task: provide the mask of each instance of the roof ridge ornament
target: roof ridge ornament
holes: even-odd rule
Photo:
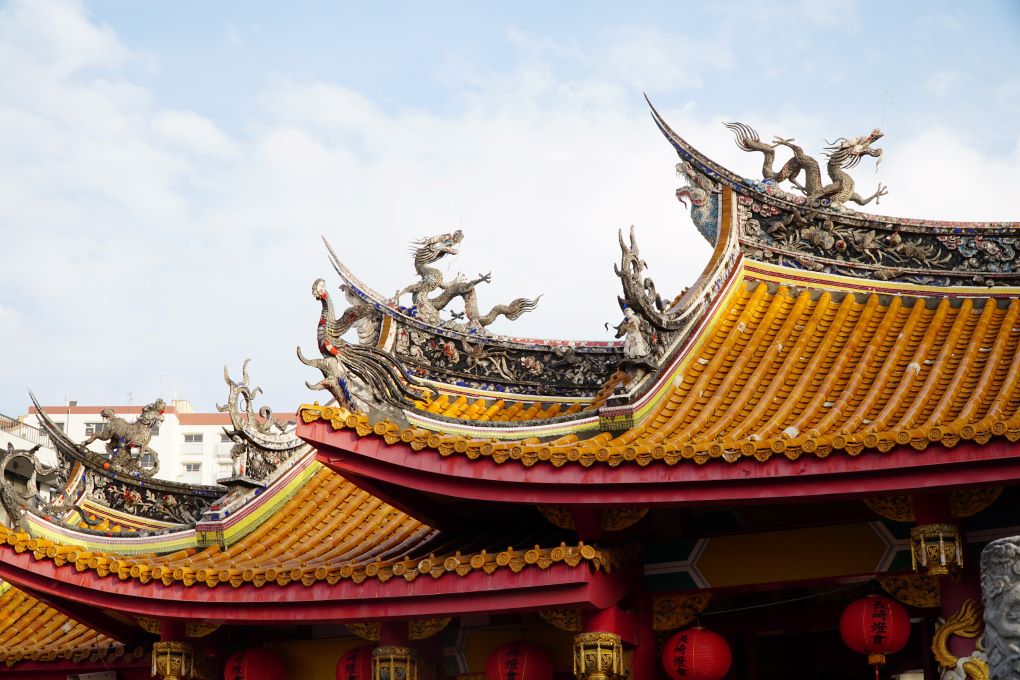
[[[221,488],[172,482],[153,477],[155,471],[142,468],[144,454],[158,455],[148,445],[153,429],[161,419],[165,404],[158,399],[145,407],[135,423],[127,423],[108,408],[103,417],[111,422],[109,438],[95,437],[108,442],[106,452],[100,453],[70,439],[49,417],[31,390],[30,397],[40,423],[58,457],[59,476],[53,488],[62,490],[56,501],[35,500],[26,508],[53,524],[78,531],[100,531],[71,525],[64,517],[68,511],[75,511],[90,528],[101,523],[84,514],[82,504],[89,501],[118,512],[177,526],[192,525],[210,503],[223,494]],[[75,461],[84,464],[83,474],[70,477]],[[135,535],[146,535],[150,529],[143,529]]]
[[[479,312],[476,290],[478,284],[491,282],[491,271],[470,280],[460,271],[451,281],[444,281],[442,271],[430,265],[449,255],[457,255],[464,235],[461,229],[453,232],[417,239],[411,243],[414,266],[421,280],[410,284],[395,293],[392,302],[397,305],[404,294],[411,292],[414,304],[410,311],[412,315],[431,325],[442,326],[470,333],[488,333],[487,329],[500,315],[511,321],[536,308],[541,295],[533,299],[520,297],[507,304],[497,304],[486,315]],[[463,301],[464,309],[463,313],[451,312],[451,319],[443,323],[439,313],[458,297]],[[442,291],[430,299],[429,294],[438,290]]]
[[[304,446],[304,442],[288,427],[278,420],[268,406],[255,409],[254,400],[261,391],[260,387],[251,388],[248,367],[251,359],[245,359],[242,366],[242,379],[238,383],[231,379],[227,366],[224,366],[224,379],[229,388],[229,394],[226,406],[215,405],[218,411],[228,413],[231,419],[231,427],[224,427],[223,431],[234,443],[230,453],[233,464],[232,476],[219,482],[226,485],[232,482],[239,482],[243,485],[261,485]]]
[[[298,345],[297,358],[303,363],[318,369],[324,378],[316,383],[305,382],[308,389],[328,391],[340,405],[354,411],[364,412],[373,404],[394,401],[409,405],[416,401],[429,401],[434,392],[408,373],[392,354],[372,346],[349,343],[342,337],[356,321],[375,311],[370,305],[359,303],[345,311],[340,320],[336,318],[333,304],[324,280],[319,278],[312,283],[312,296],[320,301],[322,309],[318,326],[317,337],[321,358],[306,358]]]
[[[79,445],[84,449],[98,439],[106,442],[106,452],[109,457],[109,467],[127,474],[137,473],[144,477],[151,477],[159,471],[159,457],[157,452],[148,446],[154,430],[163,422],[166,404],[163,399],[158,398],[154,401],[144,406],[141,413],[135,421],[130,423],[118,416],[112,408],[102,408],[100,415],[107,424],[104,428],[96,430]],[[151,456],[152,467],[145,467],[142,463],[145,455]]]
[[[8,524],[13,528],[28,529],[24,520],[27,509],[31,506],[38,514],[51,517],[62,516],[71,511],[77,512],[80,519],[90,526],[99,524],[98,520],[91,519],[62,493],[56,494],[47,499],[40,493],[39,480],[53,489],[62,489],[66,486],[71,468],[70,462],[63,459],[58,459],[58,464],[53,466],[46,465],[35,455],[42,446],[38,444],[29,449],[16,449],[12,443],[8,442],[6,451],[0,459],[0,506],[6,512]],[[26,462],[29,472],[22,485],[16,484],[7,475],[8,468],[19,458]]]
[[[809,155],[791,138],[774,137],[772,143],[763,142],[755,129],[743,123],[733,122],[723,124],[734,133],[736,145],[746,152],[759,152],[763,154],[762,176],[764,181],[777,185],[787,180],[804,195],[808,204],[840,210],[848,200],[864,207],[873,200],[878,204],[881,197],[888,194],[888,189],[880,183],[872,195],[865,198],[854,191],[855,184],[853,178],[843,170],[856,167],[864,156],[876,157],[876,172],[883,154],[883,149],[870,147],[872,143],[883,137],[883,133],[877,127],[868,135],[850,138],[841,137],[825,146],[826,167],[831,183],[823,184],[818,161]],[[787,148],[794,154],[778,171],[774,169],[776,150],[780,145]],[[803,174],[803,182],[797,180]]]

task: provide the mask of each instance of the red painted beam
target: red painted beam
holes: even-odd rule
[[[543,462],[529,468],[514,462],[498,464],[487,458],[471,460],[456,453],[446,458],[427,448],[418,452],[402,442],[389,445],[375,435],[360,437],[351,430],[334,431],[328,423],[320,421],[299,425],[298,434],[316,448],[318,460],[341,474],[383,480],[418,492],[469,500],[570,505],[630,504],[643,506],[783,501],[794,498],[840,498],[1020,481],[1020,446],[1000,440],[983,445],[966,442],[949,449],[934,445],[920,452],[910,447],[899,447],[887,453],[867,452],[855,457],[836,451],[823,460],[806,454],[792,462],[779,454],[763,464],[749,459],[732,464],[717,460],[701,465],[687,461],[672,467],[655,463],[645,467],[627,463],[615,468],[599,464],[588,468],[572,463],[559,468]]]
[[[571,606],[603,608],[616,603],[627,591],[632,581],[622,572],[594,572],[586,566],[571,567],[560,563],[543,570],[530,566],[518,573],[502,568],[489,575],[479,570],[464,576],[448,574],[436,579],[424,575],[411,582],[396,577],[384,583],[370,578],[359,585],[347,580],[332,586],[322,581],[307,587],[297,582],[286,586],[266,585],[259,589],[249,584],[237,588],[221,585],[216,588],[175,584],[170,586],[99,576],[93,571],[77,572],[71,564],[57,567],[50,560],[35,560],[29,552],[19,553],[6,544],[0,547],[0,578],[43,595],[136,615],[250,623],[320,623],[460,615],[474,613],[527,611],[543,608]]]

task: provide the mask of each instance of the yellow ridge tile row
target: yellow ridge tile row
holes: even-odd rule
[[[428,413],[461,420],[480,422],[517,422],[547,419],[557,416],[570,415],[584,409],[589,405],[578,402],[535,402],[477,398],[472,401],[462,395],[451,400],[448,395],[442,394],[431,402],[415,401],[416,408]]]

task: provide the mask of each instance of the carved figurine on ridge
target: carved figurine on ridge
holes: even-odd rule
[[[414,312],[419,319],[432,325],[459,328],[474,333],[482,332],[501,315],[512,321],[536,307],[539,299],[517,298],[510,303],[497,305],[484,315],[479,312],[475,288],[478,284],[491,282],[491,273],[482,274],[473,279],[468,279],[462,274],[447,282],[443,280],[442,272],[431,265],[446,256],[458,254],[458,247],[463,238],[463,231],[458,231],[413,241],[414,265],[420,277],[420,281],[410,284],[396,293],[392,301],[397,304],[404,294],[411,293],[414,304]],[[440,312],[457,297],[463,298],[464,313],[452,313],[453,321],[441,322]],[[430,299],[429,294],[437,290],[443,291]],[[463,318],[463,324],[452,323]]]
[[[158,469],[158,454],[148,446],[155,428],[164,420],[165,402],[160,398],[144,407],[137,420],[131,423],[116,415],[114,409],[106,408],[101,411],[101,416],[107,423],[106,427],[93,433],[82,443],[81,447],[87,447],[98,439],[106,442],[106,452],[110,459],[111,466],[124,471],[137,471],[147,476],[152,476]],[[145,453],[152,456],[152,467],[141,468],[141,458]]]
[[[854,192],[854,180],[843,170],[855,167],[865,155],[877,158],[876,169],[881,160],[883,151],[870,145],[882,137],[883,133],[876,127],[869,135],[852,138],[840,138],[825,148],[827,160],[826,167],[832,183],[823,185],[818,161],[809,155],[791,138],[787,139],[775,137],[771,144],[762,142],[757,132],[746,124],[736,122],[724,124],[734,133],[738,147],[747,152],[761,152],[763,156],[762,177],[777,184],[788,180],[806,196],[809,204],[820,204],[839,209],[848,200],[862,206],[874,201],[878,203],[889,191],[880,183],[874,194],[865,198]],[[785,146],[793,152],[793,156],[777,172],[774,168],[775,151],[778,146]],[[803,185],[798,179],[803,171],[804,176]]]

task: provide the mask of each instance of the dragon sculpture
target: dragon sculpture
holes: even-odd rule
[[[305,383],[309,389],[329,391],[339,404],[354,410],[364,410],[365,397],[369,396],[374,400],[408,403],[431,398],[432,391],[418,383],[412,376],[408,375],[390,354],[371,346],[348,343],[342,336],[359,320],[375,312],[370,304],[362,304],[349,308],[338,320],[324,280],[315,279],[312,288],[313,297],[320,301],[322,309],[317,332],[318,344],[322,358],[306,358],[299,346],[296,354],[302,363],[317,368],[324,376],[318,383]]]
[[[90,517],[62,493],[45,497],[40,491],[40,481],[53,489],[63,488],[66,484],[70,466],[62,465],[48,466],[41,462],[36,455],[39,445],[27,450],[15,449],[12,443],[8,443],[6,452],[0,459],[0,503],[7,516],[7,521],[10,526],[24,526],[25,513],[30,507],[37,513],[44,516],[61,516],[73,511],[88,526],[96,526],[100,521]],[[8,473],[18,459],[24,461],[29,474],[19,485]]]
[[[825,148],[826,167],[831,183],[823,185],[819,163],[791,139],[775,137],[771,144],[763,142],[756,131],[746,124],[736,122],[724,124],[734,133],[737,146],[744,151],[763,153],[762,175],[764,179],[778,184],[784,181],[789,181],[806,196],[808,204],[817,204],[839,209],[848,200],[862,206],[874,201],[878,203],[881,197],[887,195],[888,189],[880,183],[876,191],[866,199],[854,191],[854,180],[844,170],[857,166],[864,156],[876,157],[876,170],[882,156],[882,150],[870,146],[884,135],[878,128],[874,129],[869,135],[851,138],[839,138]],[[791,150],[793,155],[777,172],[774,168],[776,149],[781,145]],[[803,172],[803,182],[797,180]]]
[[[982,645],[983,621],[982,606],[971,598],[964,602],[959,610],[940,624],[933,637],[931,647],[937,663],[944,670],[941,680],[989,680],[990,676],[987,656]],[[978,638],[975,651],[971,656],[959,658],[950,651],[949,641],[951,636],[957,636],[965,638]]]
[[[219,412],[229,413],[232,426],[223,428],[224,434],[232,441],[231,456],[233,463],[233,479],[240,479],[249,482],[264,482],[305,446],[303,440],[296,436],[293,429],[280,422],[269,407],[265,406],[256,409],[254,403],[262,389],[251,385],[248,368],[251,359],[245,359],[242,366],[242,379],[235,382],[230,376],[228,368],[224,366],[223,377],[229,389],[227,404],[215,406]]]
[[[144,407],[141,414],[135,422],[131,423],[116,415],[113,409],[106,408],[101,411],[101,417],[107,422],[107,426],[89,436],[80,446],[87,447],[98,439],[106,442],[106,451],[112,466],[127,470],[133,470],[150,477],[158,472],[159,466],[157,453],[148,446],[152,436],[152,430],[164,420],[165,402],[160,398]],[[143,468],[140,464],[143,454],[150,454],[153,464],[152,468]]]
[[[482,332],[500,316],[514,321],[523,314],[536,308],[539,299],[518,298],[507,304],[495,305],[486,315],[479,312],[476,290],[478,284],[491,282],[491,274],[487,273],[470,280],[459,273],[452,281],[445,282],[441,271],[431,265],[448,255],[456,255],[464,234],[460,229],[454,232],[417,240],[412,245],[415,268],[421,279],[407,286],[396,293],[393,299],[397,304],[404,294],[411,293],[414,304],[414,313],[420,320],[433,325],[441,325],[440,313],[450,302],[459,297],[464,301],[464,313],[454,315],[454,321],[464,318],[464,326],[468,332]],[[437,290],[443,291],[430,299],[429,294]]]

